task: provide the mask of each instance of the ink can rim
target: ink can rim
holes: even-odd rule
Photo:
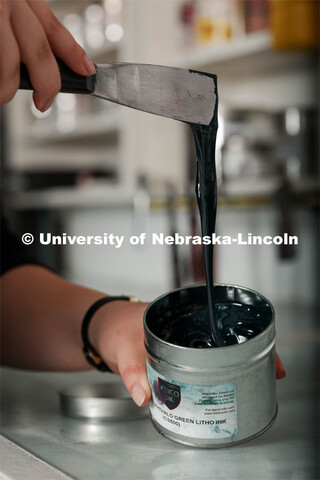
[[[233,284],[221,283],[223,284],[215,284],[215,288],[226,289],[232,289],[250,294],[269,305],[271,313],[270,321],[264,330],[252,338],[242,343],[216,348],[205,348],[201,349],[193,347],[188,347],[172,344],[160,338],[154,334],[148,324],[148,316],[157,303],[169,296],[176,293],[193,289],[206,289],[206,284],[198,283],[172,290],[156,298],[146,309],[144,315],[144,320],[145,346],[147,353],[151,356],[158,362],[163,362],[187,369],[201,368],[204,373],[213,370],[209,363],[214,362],[216,369],[229,367],[237,369],[236,364],[253,363],[259,360],[263,356],[267,355],[274,346],[276,333],[275,330],[275,313],[274,308],[270,301],[264,296],[253,289]]]

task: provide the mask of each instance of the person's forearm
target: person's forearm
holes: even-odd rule
[[[14,367],[41,370],[71,371],[91,369],[82,352],[81,326],[85,314],[92,304],[106,295],[100,292],[69,283],[47,270],[38,266],[26,265],[10,270],[3,275],[1,285],[2,308],[1,357],[2,364]],[[149,401],[151,393],[146,374],[145,355],[143,337],[143,314],[148,304],[140,302],[134,303],[122,300],[109,302],[98,309],[90,323],[89,336],[92,346],[112,371],[120,374],[134,400],[139,406],[144,405]]]
[[[91,368],[84,357],[82,351],[81,326],[84,315],[93,303],[105,295],[100,292],[69,283],[42,267],[29,265],[15,268],[3,275],[1,285],[1,308],[2,312],[1,329],[1,344],[2,364],[15,367],[42,370],[72,371]],[[115,372],[120,374],[134,400],[139,406],[144,405],[149,401],[151,393],[146,374],[143,326],[143,314],[147,306],[144,302],[132,303],[127,301],[113,301],[104,305],[95,313],[89,328],[90,342],[106,364]],[[285,374],[283,366],[277,355],[277,378],[282,378]]]
[[[39,266],[27,265],[13,269],[4,274],[1,280],[1,350],[2,364],[22,368],[50,370],[82,370],[90,368],[82,352],[81,329],[81,322],[88,308],[97,300],[103,297],[103,293],[69,283],[48,270]]]

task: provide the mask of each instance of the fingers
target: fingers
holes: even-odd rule
[[[143,324],[143,314],[148,304],[140,302],[136,303],[132,303],[127,301],[112,301],[100,308],[97,312],[90,326],[89,337],[94,348],[99,354],[112,371],[121,375],[122,379],[133,399],[138,406],[143,406],[147,404],[151,397],[151,393],[146,372],[146,367]]]
[[[0,54],[0,103],[3,104],[9,102],[15,94],[19,86],[20,55],[18,46],[9,21],[9,13],[5,5],[0,4],[0,28],[1,34],[0,41],[1,39]]]
[[[45,2],[37,0],[27,0],[28,4],[40,22],[46,34],[52,50],[56,56],[63,60],[72,70],[81,75],[91,75],[95,73],[95,67],[93,63],[79,44],[75,40],[70,33],[59,21],[52,12]]]
[[[54,55],[62,59],[74,72],[83,75],[90,75],[95,73],[95,67],[93,63],[67,30],[57,19],[43,0],[12,0],[8,2],[1,2],[0,7],[1,34],[0,65],[0,97],[1,103],[6,103],[13,97],[19,85],[19,71],[20,61],[26,64],[34,91],[33,97],[35,105],[41,111],[47,110],[53,102],[54,98],[61,88],[61,81],[59,69]]]
[[[61,81],[58,67],[46,35],[38,19],[28,5],[24,0],[14,0],[11,4],[11,20],[12,28],[20,50],[21,59],[27,66],[31,82],[34,88],[33,100],[36,106],[39,110],[44,111],[50,106],[61,87]]]
[[[280,359],[280,358],[277,353],[276,356],[276,378],[279,379],[283,378],[286,376],[286,372],[283,364]]]
[[[146,372],[146,364],[144,347],[142,338],[133,338],[132,336],[125,339],[122,339],[121,346],[117,351],[116,356],[117,364],[119,372],[127,388],[133,399],[138,406],[143,406],[147,404],[150,399],[151,393]]]
[[[151,397],[151,393],[146,372],[146,366],[143,325],[143,314],[148,304],[144,303],[137,303],[121,302],[121,312],[118,319],[116,329],[114,330],[110,344],[111,357],[117,366],[116,371],[121,375],[122,379],[133,399],[138,406],[143,406],[147,404]]]

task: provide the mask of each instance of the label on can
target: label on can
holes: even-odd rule
[[[216,385],[198,385],[188,384],[172,380],[159,374],[147,363],[147,369],[148,377],[152,392],[152,400],[150,404],[150,410],[152,418],[160,425],[174,433],[195,438],[210,439],[215,439],[235,436],[238,432],[237,417],[237,402],[236,383],[231,383]]]

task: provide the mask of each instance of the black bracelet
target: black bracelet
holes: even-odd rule
[[[89,364],[94,367],[98,370],[102,372],[111,371],[110,369],[103,361],[95,351],[91,344],[89,340],[88,334],[88,330],[90,322],[93,316],[100,307],[109,302],[114,301],[129,301],[136,302],[140,301],[135,297],[129,296],[111,296],[107,297],[104,297],[95,302],[88,310],[85,315],[82,324],[81,330],[81,334],[83,342],[83,352]]]

